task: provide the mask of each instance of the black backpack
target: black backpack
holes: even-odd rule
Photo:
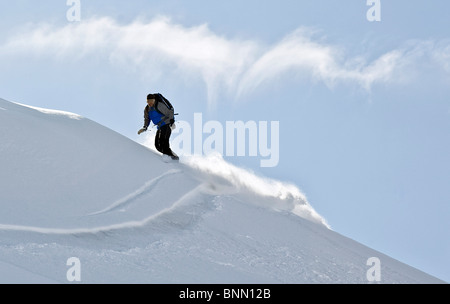
[[[155,94],[155,107],[154,105],[155,110],[159,112],[160,114],[164,114],[160,112],[157,107],[158,103],[161,102],[170,110],[173,110],[174,108],[168,99],[165,98],[162,94],[159,93]]]

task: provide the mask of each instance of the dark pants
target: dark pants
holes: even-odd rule
[[[158,130],[156,134],[155,141],[155,146],[158,151],[162,153],[170,156],[174,156],[173,152],[171,151],[170,146],[169,140],[171,135],[171,130],[170,126],[166,124],[159,129]]]

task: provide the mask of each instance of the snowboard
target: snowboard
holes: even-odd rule
[[[162,160],[166,163],[176,162],[177,164],[179,161],[179,157],[177,155],[173,156],[174,157],[164,154],[162,156]]]

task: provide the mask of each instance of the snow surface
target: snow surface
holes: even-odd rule
[[[332,231],[326,221],[311,206],[302,192],[294,185],[261,177],[225,162],[220,156],[182,158],[180,163],[164,163],[158,153],[86,118],[72,113],[31,107],[0,99],[0,283],[68,283],[67,274],[71,267],[67,262],[70,257],[79,258],[81,283],[340,283],[368,283],[367,274],[371,266],[366,264],[369,258],[378,257],[381,263],[381,283],[444,283],[440,280]]]

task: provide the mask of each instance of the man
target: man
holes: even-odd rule
[[[155,138],[155,146],[158,151],[174,160],[179,160],[178,156],[171,150],[169,141],[174,123],[174,109],[168,100],[158,93],[159,94],[149,94],[147,97],[147,105],[144,111],[144,127],[138,131],[139,135],[147,130],[151,122],[157,126],[157,132]]]

